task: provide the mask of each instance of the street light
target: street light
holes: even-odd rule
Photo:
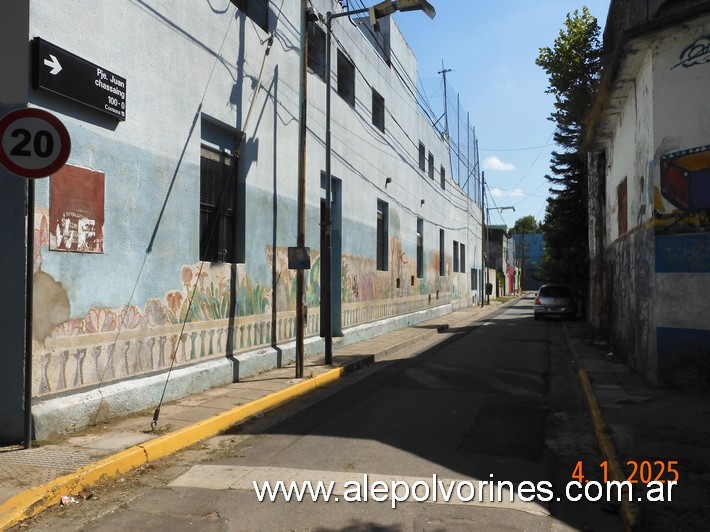
[[[510,206],[498,207],[494,207],[486,208],[486,219],[487,223],[485,224],[486,228],[485,257],[486,259],[484,263],[486,282],[487,285],[489,283],[488,274],[488,266],[489,236],[489,227],[490,223],[489,218],[489,214],[491,210],[503,211],[504,210],[513,210],[515,213],[515,206]],[[490,301],[490,298],[487,299]]]
[[[326,59],[326,120],[325,143],[326,156],[325,167],[326,190],[325,205],[325,225],[321,229],[323,233],[324,248],[322,252],[322,278],[326,282],[322,282],[321,315],[321,335],[324,339],[325,345],[325,364],[332,365],[332,244],[331,235],[332,221],[331,212],[332,190],[331,153],[331,48],[332,19],[358,14],[368,13],[373,23],[378,19],[389,15],[398,10],[403,11],[422,10],[432,19],[436,13],[434,7],[425,0],[387,0],[368,8],[348,10],[335,14],[329,11],[326,15],[327,44]]]

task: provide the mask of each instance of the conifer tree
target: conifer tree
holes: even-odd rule
[[[544,69],[548,76],[549,84],[546,92],[555,96],[554,110],[549,119],[557,124],[553,139],[561,149],[552,152],[551,165],[551,175],[545,175],[551,186],[542,227],[545,238],[545,245],[541,276],[545,280],[572,284],[583,290],[586,286],[588,278],[587,166],[585,152],[582,146],[585,120],[592,106],[598,87],[601,64],[600,30],[596,18],[591,15],[587,7],[583,7],[581,14],[578,10],[567,15],[564,28],[560,32],[552,47],[541,48],[536,64]]]

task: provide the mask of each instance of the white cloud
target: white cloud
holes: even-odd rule
[[[496,188],[492,188],[490,192],[493,197],[518,197],[526,195],[522,189],[518,188],[511,190],[507,190]]]
[[[515,171],[515,166],[511,163],[506,163],[502,161],[496,156],[485,158],[484,163],[484,169],[491,170],[508,171]]]

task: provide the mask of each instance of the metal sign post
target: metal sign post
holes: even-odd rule
[[[21,177],[27,178],[26,249],[25,351],[24,392],[24,448],[31,448],[32,428],[31,402],[32,396],[32,347],[34,244],[34,212],[35,194],[34,179],[45,177],[59,170],[67,162],[71,147],[69,134],[64,125],[53,115],[41,109],[26,108],[11,112],[0,120],[0,164],[13,173]]]

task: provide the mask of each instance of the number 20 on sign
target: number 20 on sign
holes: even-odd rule
[[[60,120],[50,113],[41,109],[25,108],[11,112],[0,120],[0,164],[16,175],[27,178],[39,178],[46,177],[60,169],[68,159],[71,147],[70,137],[67,130]]]

